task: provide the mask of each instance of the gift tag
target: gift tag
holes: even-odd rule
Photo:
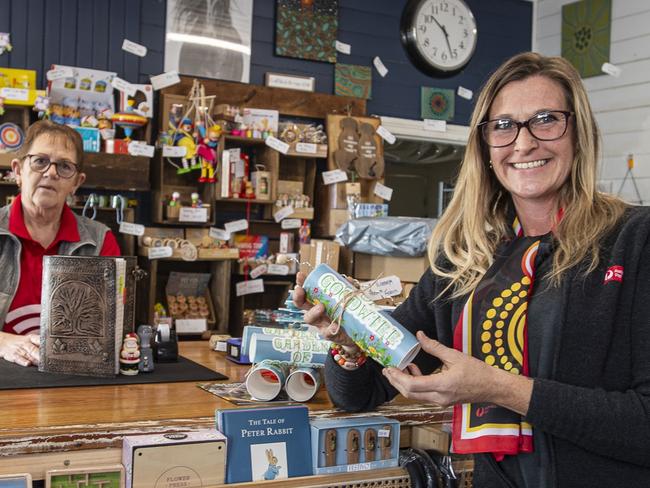
[[[122,47],[122,50],[138,56],[142,57],[146,56],[147,52],[147,48],[144,46],[134,42],[127,39],[124,39]]]
[[[311,154],[316,154],[318,149],[318,148],[317,144],[311,143],[297,143],[296,146],[296,152],[300,153]]]
[[[335,43],[335,47],[336,51],[341,52],[339,53],[350,55],[351,53],[351,45],[337,40]]]
[[[265,144],[270,147],[284,154],[288,153],[290,146],[286,143],[280,140],[273,136],[270,136],[265,139]]]
[[[153,145],[148,145],[140,141],[132,141],[128,146],[128,151],[130,155],[135,156],[140,156],[153,157],[155,148]]]
[[[446,122],[447,121],[443,120],[426,119],[425,121],[424,119],[424,129],[427,130],[442,132],[446,132]]]
[[[135,96],[136,88],[130,83],[116,76],[115,76],[111,82],[112,86],[117,90],[122,92],[131,97]]]
[[[392,197],[393,189],[382,184],[378,182],[375,185],[373,192],[376,195],[382,198],[387,201],[390,201]]]
[[[380,76],[384,77],[388,74],[388,70],[379,57],[380,56],[376,56],[373,60],[373,63]]]
[[[280,222],[287,217],[294,213],[294,208],[290,205],[282,208],[273,214],[276,223]]]
[[[244,281],[236,284],[236,295],[239,296],[250,294],[259,293],[264,293],[264,285],[262,279],[254,279],[252,280]]]
[[[150,247],[148,250],[148,259],[154,259],[170,257],[173,255],[173,249],[168,246],[163,246],[159,247]]]
[[[120,223],[119,232],[125,234],[133,235],[136,236],[140,236],[144,235],[145,229],[145,225],[137,224],[129,222],[124,222],[124,221]]]
[[[605,73],[617,78],[621,75],[622,69],[610,63],[607,62],[602,64],[601,70]]]
[[[179,222],[185,222],[206,223],[208,220],[208,207],[181,207],[179,215]]]
[[[457,91],[458,96],[459,96],[468,100],[471,100],[473,96],[473,92],[470,90],[464,87],[460,86],[458,86]]]
[[[233,233],[246,230],[249,227],[247,219],[239,219],[241,220],[232,221],[225,224],[224,226],[227,231],[232,234]]]
[[[21,101],[29,101],[30,90],[24,89],[4,87],[5,88],[0,88],[0,97],[6,98],[4,100]]]
[[[226,230],[213,227],[210,227],[209,232],[209,237],[219,240],[224,241],[228,241],[230,238],[230,232]]]
[[[250,273],[250,277],[254,279],[266,273],[267,269],[267,265],[265,263],[254,268]]]
[[[301,219],[297,219],[293,218],[295,219],[283,219],[281,222],[281,229],[286,230],[293,229],[297,229],[301,227]]]
[[[338,169],[334,169],[336,170],[324,171],[322,174],[324,185],[328,185],[340,182],[348,181],[347,173],[345,171]]]
[[[376,133],[383,139],[391,145],[395,143],[396,139],[396,137],[387,129],[383,126],[381,125],[376,129]]]
[[[64,78],[73,77],[75,73],[71,67],[59,67],[52,70],[47,71],[46,77],[48,81],[53,81]]]
[[[379,300],[383,298],[391,297],[399,295],[402,291],[402,285],[400,279],[394,275],[383,277],[377,280],[362,283],[362,289],[364,289],[364,295],[373,300]]]
[[[184,157],[186,154],[187,148],[183,146],[175,146],[163,145],[162,151],[163,157]]]
[[[164,88],[181,82],[177,71],[170,71],[165,73],[150,77],[151,84],[154,90],[159,90]]]
[[[275,264],[268,264],[267,274],[272,275],[288,275],[289,271],[289,267],[287,265]]]

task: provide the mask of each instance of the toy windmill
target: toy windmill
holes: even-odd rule
[[[628,168],[626,173],[617,192],[617,196],[620,196],[626,181],[629,177],[633,184],[637,199],[636,203],[643,206],[643,201],[637,184],[632,170],[634,166],[634,159],[633,154],[629,154],[627,158],[627,164]]]

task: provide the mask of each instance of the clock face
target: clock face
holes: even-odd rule
[[[473,54],[476,45],[477,35],[476,23],[471,11],[463,0],[410,0],[403,13],[401,26],[402,40],[412,61],[421,69],[430,74],[449,75],[461,69],[469,60]]]

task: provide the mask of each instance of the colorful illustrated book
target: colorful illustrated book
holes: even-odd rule
[[[278,407],[216,410],[217,429],[227,437],[227,454],[226,483],[269,480],[312,475],[310,430],[307,407],[303,405]]]

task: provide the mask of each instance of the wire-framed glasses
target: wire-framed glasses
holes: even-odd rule
[[[568,125],[568,121],[573,112],[557,110],[539,112],[525,121],[521,122],[508,118],[500,118],[486,121],[478,124],[483,139],[488,146],[497,148],[501,147],[505,147],[513,143],[517,138],[522,127],[526,128],[532,136],[541,141],[551,141],[561,138],[566,132]]]
[[[44,173],[48,171],[51,165],[55,165],[56,171],[59,177],[66,179],[72,178],[78,171],[78,168],[76,164],[68,160],[52,161],[46,156],[38,154],[29,154],[24,157],[29,159],[30,170],[40,173]]]

